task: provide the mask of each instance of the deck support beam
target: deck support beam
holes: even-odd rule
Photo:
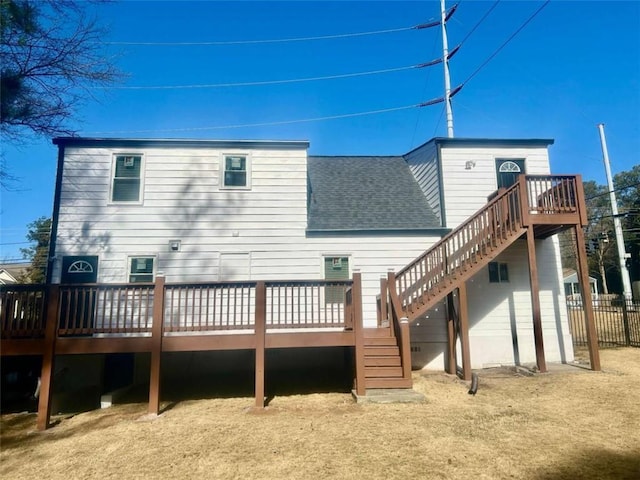
[[[265,406],[265,364],[266,322],[266,286],[264,281],[259,281],[256,286],[255,307],[255,395],[255,409],[263,409]]]
[[[163,332],[164,304],[165,291],[164,293],[165,279],[162,275],[158,275],[155,280],[153,310],[152,339],[151,356],[150,377],[148,413],[158,415],[160,412],[161,365]]]
[[[587,258],[584,235],[581,225],[575,225],[575,231],[577,254],[578,277],[580,285],[584,315],[591,369],[597,372],[601,370],[598,345],[598,341],[593,311],[593,306],[588,274]]]
[[[44,430],[48,428],[50,424],[51,403],[53,387],[52,383],[55,370],[55,346],[57,334],[59,302],[60,296],[60,288],[58,284],[49,286],[46,298],[47,304],[45,330],[45,340],[42,360],[41,381],[36,425],[38,430]]]
[[[353,278],[352,293],[353,315],[354,317],[353,322],[355,349],[355,357],[356,377],[355,381],[356,395],[361,396],[366,394],[365,362],[364,339],[364,333],[362,313],[362,297],[361,272],[353,272]]]
[[[468,302],[466,282],[461,282],[458,288],[459,308],[459,330],[462,354],[462,378],[466,381],[470,381],[472,376],[470,356],[469,333],[468,306]]]
[[[536,361],[538,369],[541,373],[547,372],[545,356],[542,324],[539,291],[539,285],[534,232],[533,227],[529,226],[526,233],[528,262],[532,311],[534,339],[536,354]]]
[[[456,332],[455,300],[452,292],[447,295],[447,359],[445,367],[448,374],[456,375],[456,341],[457,337]]]

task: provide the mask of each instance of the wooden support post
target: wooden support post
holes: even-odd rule
[[[362,304],[362,297],[361,272],[353,272],[353,278],[352,296],[354,321],[353,325],[355,345],[356,386],[356,395],[366,395],[364,338]]]
[[[520,211],[521,223],[522,226],[528,226],[530,223],[530,219],[529,204],[530,200],[527,185],[526,179],[526,175],[518,175],[519,192],[518,197]]]
[[[390,324],[388,314],[388,296],[387,279],[384,277],[380,279],[380,321],[378,326],[389,326]]]
[[[468,309],[468,303],[466,286],[466,282],[462,282],[458,288],[459,310],[460,337],[462,353],[462,375],[464,380],[470,381],[472,375],[470,357],[469,334]]]
[[[543,333],[540,307],[538,274],[536,257],[534,231],[532,226],[529,226],[526,233],[530,283],[534,338],[535,344],[537,366],[540,372],[545,373],[547,370],[544,349]]]
[[[447,360],[446,369],[447,373],[455,375],[456,373],[456,341],[455,318],[455,307],[453,293],[449,293],[447,297]]]
[[[48,428],[50,423],[51,403],[53,388],[52,382],[55,370],[55,347],[57,335],[58,319],[60,295],[60,289],[59,285],[48,285],[45,327],[45,343],[42,361],[41,380],[37,417],[37,430],[44,430]]]
[[[403,378],[406,380],[411,380],[411,374],[412,362],[411,357],[410,334],[410,330],[409,321],[407,317],[402,317],[400,320],[401,344],[402,367],[403,371]]]
[[[161,365],[164,315],[165,285],[165,278],[161,275],[157,275],[155,281],[153,303],[152,343],[151,352],[150,380],[149,393],[149,401],[148,412],[157,416],[160,412]]]
[[[578,275],[581,291],[587,337],[588,348],[590,357],[591,369],[595,371],[601,370],[598,346],[598,341],[593,312],[593,306],[588,274],[587,257],[585,245],[584,234],[581,225],[575,225],[575,231],[577,254]]]
[[[264,281],[259,281],[256,286],[255,309],[255,403],[255,408],[259,409],[263,409],[265,405],[265,354],[266,332],[266,285]]]

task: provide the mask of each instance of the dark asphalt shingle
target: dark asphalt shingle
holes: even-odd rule
[[[372,230],[419,229],[440,228],[440,223],[424,196],[404,159],[400,157],[342,157],[309,156],[308,161],[309,193],[308,230]]]

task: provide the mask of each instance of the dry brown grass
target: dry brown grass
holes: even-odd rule
[[[427,395],[427,403],[418,405],[355,405],[348,394],[316,394],[276,397],[264,413],[250,412],[251,398],[206,399],[180,402],[153,421],[144,418],[146,404],[128,404],[66,418],[45,433],[34,433],[35,415],[7,415],[2,418],[0,476],[5,479],[148,478],[214,478],[281,479],[288,478],[403,479],[424,478],[447,479],[565,479],[640,478],[640,349],[602,350],[603,373],[596,373],[574,368],[528,377],[505,368],[480,372],[480,387],[475,397],[468,395],[466,385],[454,377],[439,373],[415,376],[415,389]]]

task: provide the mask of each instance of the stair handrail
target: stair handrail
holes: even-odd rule
[[[522,227],[521,202],[521,184],[518,182],[499,194],[466,220],[446,235],[438,242],[398,272],[395,276],[395,285],[401,307],[405,307],[426,290],[445,280],[448,275],[465,268],[469,261],[482,253],[482,248],[490,242],[499,245],[513,233],[517,232]]]
[[[400,317],[401,314],[404,315],[396,289],[396,280],[394,272],[388,272],[387,283],[387,288],[389,300],[388,307],[389,324],[396,339],[399,349],[404,380],[411,380],[411,369],[412,365],[411,358],[410,331],[408,318],[404,316]]]

